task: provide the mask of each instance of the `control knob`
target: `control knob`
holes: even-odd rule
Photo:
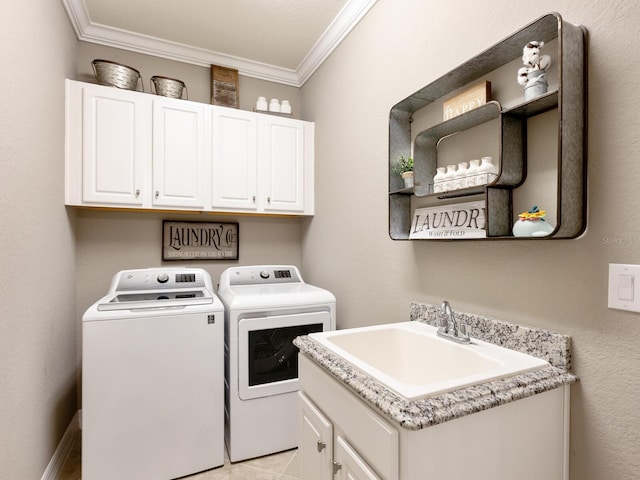
[[[268,279],[270,275],[268,274],[270,273],[266,270],[264,270],[260,272],[260,277],[263,279]]]
[[[158,275],[157,280],[160,283],[166,283],[169,279],[169,275],[165,273],[163,273]]]

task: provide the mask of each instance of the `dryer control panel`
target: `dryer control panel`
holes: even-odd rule
[[[223,282],[226,275],[229,286],[251,285],[289,283],[304,283],[296,266],[262,266],[238,267],[231,268],[223,274]]]

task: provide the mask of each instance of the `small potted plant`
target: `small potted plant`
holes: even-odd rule
[[[414,182],[414,161],[412,157],[407,157],[401,156],[397,165],[393,167],[393,172],[401,176],[404,182],[406,188],[413,188]]]

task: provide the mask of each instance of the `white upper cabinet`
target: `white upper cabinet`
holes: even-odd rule
[[[264,194],[266,201],[263,208],[267,211],[281,212],[282,211],[301,212],[305,211],[305,127],[304,123],[286,118],[262,116],[260,123],[260,133],[262,137],[262,147],[259,151],[263,156],[264,173],[263,178],[265,190]]]
[[[76,164],[75,172],[76,202],[116,204],[142,206],[145,187],[144,173],[150,150],[147,140],[149,136],[149,126],[146,121],[145,103],[143,97],[133,92],[91,85],[86,85],[72,101],[79,104],[71,108],[82,115],[74,115],[73,124],[66,126],[74,140]]]
[[[189,207],[203,210],[207,197],[206,185],[207,187],[209,149],[207,132],[209,118],[203,104],[156,98],[153,102],[153,205],[165,207]]]
[[[212,207],[236,209],[246,211],[257,211],[257,116],[251,112],[221,107],[213,107],[213,136],[216,140],[212,147]]]
[[[261,213],[313,215],[313,158],[314,124],[309,122],[221,107],[213,107],[212,206],[213,210],[226,210]]]
[[[264,214],[313,215],[314,201],[313,175],[314,129],[313,123],[102,86],[67,80],[66,149],[66,178],[65,201],[66,205],[174,210],[194,210]]]

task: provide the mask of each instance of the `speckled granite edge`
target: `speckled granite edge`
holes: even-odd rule
[[[545,330],[521,326],[512,323],[478,315],[455,311],[455,317],[461,323],[467,325],[470,337],[474,338],[546,360],[553,366],[566,371],[571,371],[571,348],[570,337]],[[416,302],[412,302],[410,308],[410,320],[423,322],[437,327],[441,314],[440,306]]]
[[[294,344],[317,364],[380,413],[403,428],[410,430],[417,430],[435,425],[557,388],[577,381],[577,377],[564,369],[553,366],[544,369],[470,387],[416,401],[409,401],[391,391],[308,336],[302,336],[295,339]],[[519,330],[525,328],[503,322],[499,322],[492,327],[484,323],[481,318],[472,315],[470,320],[476,319],[479,323],[469,322],[479,332],[488,332],[485,337],[474,337],[484,340],[489,337],[502,341],[501,345],[506,346],[511,343],[504,337],[516,327],[516,334],[524,335],[520,342],[515,342],[522,348],[529,341],[548,338],[546,334],[536,333],[533,329]],[[412,319],[429,322],[438,309],[430,305],[412,303]],[[524,353],[532,354],[531,350],[537,350],[530,345]],[[461,314],[459,318],[465,322],[467,314]],[[546,355],[534,355],[540,358],[549,359]],[[543,346],[540,351],[545,352],[549,349]],[[562,364],[553,354],[552,358]],[[547,331],[550,336],[557,335]],[[569,364],[567,355],[565,364]],[[510,328],[503,328],[503,323]],[[473,328],[470,333],[474,336]]]

